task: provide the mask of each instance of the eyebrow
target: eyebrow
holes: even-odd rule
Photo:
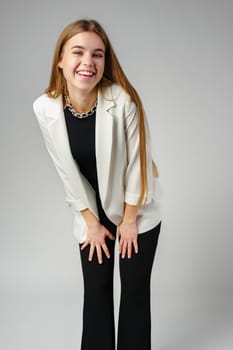
[[[81,49],[85,49],[85,47],[78,45],[76,45],[71,48],[72,49],[78,48]],[[104,50],[101,48],[97,48],[93,50],[94,52],[99,51],[103,52],[104,54]]]

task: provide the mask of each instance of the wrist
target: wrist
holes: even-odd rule
[[[123,223],[131,224],[135,224],[136,222],[138,209],[137,206],[128,204],[129,203],[125,203],[124,212],[122,220]]]
[[[123,218],[122,223],[125,224],[135,224],[136,222],[136,218]]]
[[[99,220],[98,219],[89,209],[85,209],[85,210],[79,212],[82,214],[82,215],[88,227],[93,226],[95,226],[99,224]]]

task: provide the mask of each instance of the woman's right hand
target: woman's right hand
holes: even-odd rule
[[[91,262],[96,248],[96,250],[99,264],[102,264],[103,261],[102,256],[102,248],[107,258],[110,258],[110,255],[109,250],[105,241],[106,236],[112,240],[116,239],[115,238],[114,235],[109,232],[100,222],[96,220],[94,223],[88,224],[87,225],[87,237],[85,241],[81,247],[81,250],[85,249],[90,243],[89,258],[87,259]]]

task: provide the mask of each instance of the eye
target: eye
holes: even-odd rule
[[[82,51],[74,51],[73,54],[80,56],[82,55]]]
[[[103,54],[99,53],[95,53],[94,52],[93,57],[98,58],[103,58]]]

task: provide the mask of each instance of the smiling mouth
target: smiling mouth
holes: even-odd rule
[[[79,75],[89,77],[91,77],[95,75],[95,73],[90,71],[77,71],[76,73]]]

